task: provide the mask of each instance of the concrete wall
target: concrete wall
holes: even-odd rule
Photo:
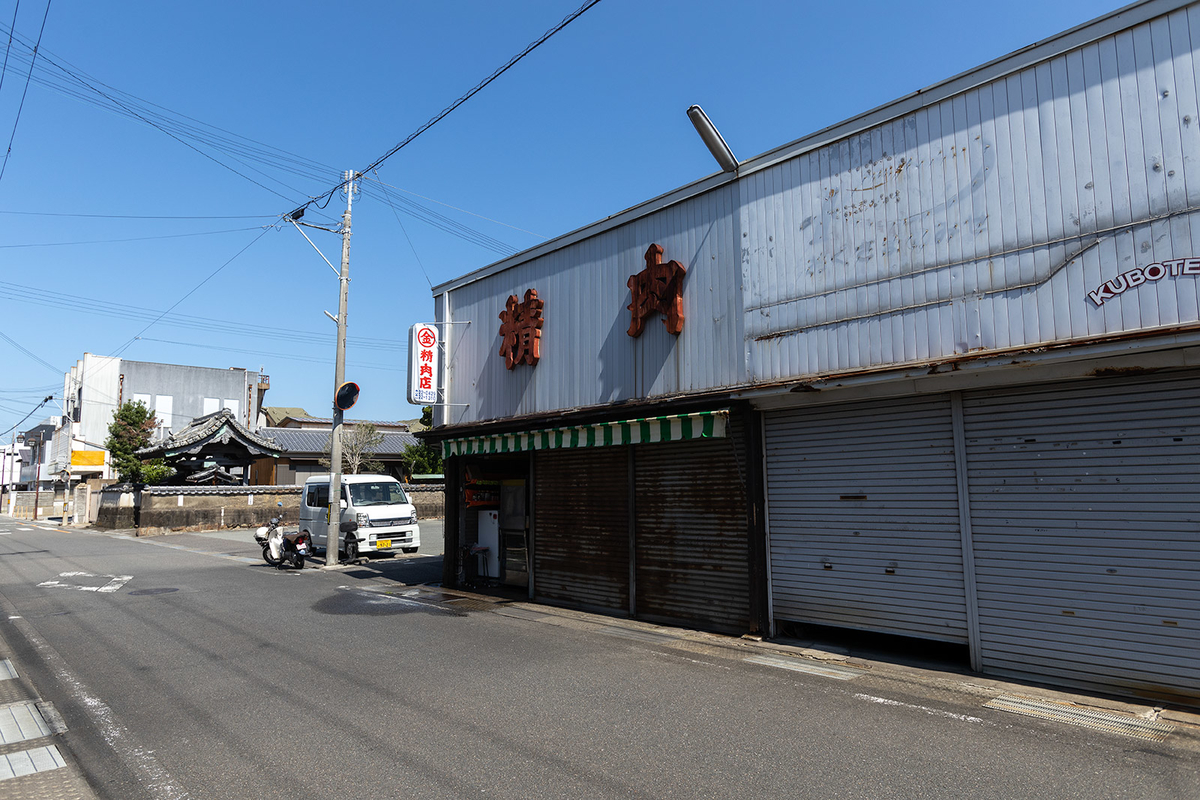
[[[94,527],[105,530],[130,529],[136,527],[137,515],[137,507],[139,500],[139,493],[126,485],[120,485],[125,488],[112,487],[101,490],[96,518],[93,523]]]
[[[121,372],[123,376],[122,399],[126,401],[134,400],[134,394],[150,395],[148,407],[155,408],[157,396],[170,396],[172,400],[170,427],[174,432],[180,430],[197,417],[204,415],[204,398],[218,399],[220,408],[225,408],[230,401],[237,403],[237,420],[253,431],[258,410],[256,385],[258,381],[258,373],[236,368],[224,369],[130,361],[121,361]]]
[[[38,493],[31,491],[22,491],[13,493],[15,500],[12,514],[14,518],[23,519],[33,519],[35,498],[37,502],[37,519],[43,520],[53,516],[61,516],[63,505],[63,496],[61,490],[57,493],[45,491]]]

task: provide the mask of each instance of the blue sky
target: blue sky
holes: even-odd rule
[[[279,215],[332,187],[343,169],[363,169],[578,7],[583,0],[500,2],[197,3],[51,1],[41,47],[0,186],[0,331],[20,347],[0,337],[0,432],[15,424],[48,393],[61,393],[62,375],[85,351],[137,360],[265,370],[272,380],[265,402],[330,415],[335,326],[321,312],[337,308],[338,279],[293,228],[269,227]],[[703,106],[739,158],[743,160],[1118,8],[1121,3],[1078,0],[1005,2],[838,3],[604,0],[380,167],[354,204],[347,377],[363,387],[354,418],[405,419],[420,415],[405,399],[407,327],[433,318],[430,287],[710,174],[717,169],[684,113],[691,103]],[[16,10],[15,35],[0,91],[0,149],[12,133],[46,2],[0,0],[3,46]],[[336,264],[341,240],[333,234],[308,232]],[[147,112],[174,113],[175,139],[145,121],[167,123]],[[332,226],[345,205],[340,195],[324,211]],[[170,314],[144,331],[154,317],[178,303]],[[53,413],[47,406],[21,428]]]

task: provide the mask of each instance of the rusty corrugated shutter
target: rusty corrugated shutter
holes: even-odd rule
[[[654,621],[675,622],[726,632],[742,632],[750,630],[748,536],[745,493],[730,440],[723,439],[638,446],[635,450],[635,517],[636,521],[635,568],[636,616]]]
[[[629,613],[629,571],[628,450],[624,447],[537,451],[535,459],[534,492],[534,591],[536,599],[607,611]]]

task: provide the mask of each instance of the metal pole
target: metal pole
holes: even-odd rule
[[[12,454],[5,448],[4,455],[4,460],[0,467],[0,513],[3,513],[3,507],[5,503],[8,467],[8,464]],[[11,449],[15,451],[15,427],[13,433],[13,446]]]
[[[351,228],[351,210],[356,174],[347,171],[344,175],[346,181],[347,205],[342,224],[342,250],[339,303],[337,322],[337,342],[335,368],[334,395],[344,381],[349,273],[349,259]],[[338,546],[341,538],[340,523],[340,502],[342,467],[342,441],[343,413],[334,402],[333,410],[333,424],[331,434],[331,474],[326,555],[326,566],[335,566],[338,562]]]
[[[40,460],[42,439],[40,434],[36,441],[38,446],[34,451],[33,464],[34,462],[35,494],[35,501],[32,518],[35,522],[38,518],[38,508],[40,497]]]

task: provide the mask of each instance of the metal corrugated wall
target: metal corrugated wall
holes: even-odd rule
[[[1200,502],[1200,375],[1142,377],[964,395],[963,403],[983,662],[986,671],[1036,678],[1052,675],[1064,683],[1158,698],[1174,696],[1193,705],[1200,701]]]
[[[725,186],[452,290],[449,297],[453,320],[471,325],[448,326],[453,358],[446,363],[451,378],[447,402],[470,404],[449,408],[451,424],[590,406],[738,384],[745,382],[738,242],[734,239],[735,189]],[[645,267],[644,253],[653,242],[664,246],[664,260],[678,260],[687,268],[683,298],[686,319],[682,335],[670,335],[656,313],[638,339],[629,336],[631,294],[626,281]],[[499,353],[499,315],[509,294],[521,296],[532,287],[544,302],[541,359],[536,368],[524,366],[508,371]]]
[[[635,609],[638,618],[664,622],[680,622],[725,632],[749,631],[749,573],[746,501],[731,439],[635,446]]]
[[[629,476],[627,447],[537,451],[534,461],[534,590],[536,599],[607,611],[628,613],[630,593],[629,564],[629,521],[628,504]]]
[[[1096,306],[1087,294],[1131,268],[1200,254],[1200,53],[1200,6],[1192,5],[1087,44],[739,179],[745,325],[752,382],[921,361],[1200,320],[1200,282],[1190,275],[1150,281]]]
[[[948,397],[936,397],[867,402],[765,414],[769,540],[774,619],[845,627],[954,642],[967,642],[967,624],[951,412]]]

